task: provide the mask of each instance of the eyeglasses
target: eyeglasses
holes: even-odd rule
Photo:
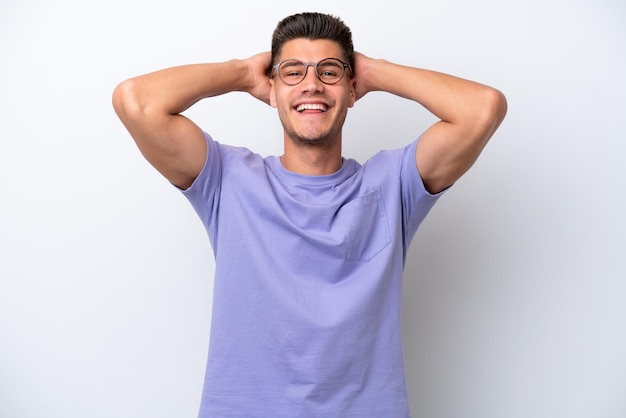
[[[330,85],[338,83],[343,77],[345,73],[345,69],[348,68],[352,71],[350,65],[335,58],[327,58],[315,63],[305,63],[301,61],[293,59],[288,59],[280,62],[272,67],[278,74],[280,79],[286,84],[290,86],[294,86],[302,82],[305,78],[309,66],[313,67],[317,78],[323,83]]]

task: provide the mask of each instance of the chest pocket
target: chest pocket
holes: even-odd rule
[[[352,201],[343,206],[339,212],[339,215],[347,228],[346,233],[346,259],[352,261],[369,261],[384,249],[391,242],[388,222],[380,192],[375,190]]]

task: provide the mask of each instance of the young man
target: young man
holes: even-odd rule
[[[213,310],[210,348],[200,412],[200,417],[385,417],[409,417],[402,358],[401,333],[401,279],[408,246],[419,225],[442,192],[470,168],[506,114],[506,101],[501,93],[489,87],[447,75],[369,58],[353,50],[350,30],[336,17],[306,12],[283,19],[274,32],[271,51],[243,60],[171,68],[124,81],[114,90],[113,102],[117,113],[148,161],[187,196],[208,230],[216,261]],[[385,91],[420,103],[440,119],[418,139],[402,149],[381,152],[362,165],[341,155],[342,127],[349,107],[370,91]],[[235,91],[244,91],[276,108],[284,129],[284,153],[279,157],[262,157],[246,149],[220,144],[180,113],[199,100]]]

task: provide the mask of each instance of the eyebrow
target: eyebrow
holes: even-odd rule
[[[294,66],[299,65],[304,63],[305,62],[295,59],[288,59],[282,61],[282,65],[289,66]]]
[[[290,58],[284,59],[278,62],[278,65],[282,63],[286,65],[287,64],[293,65],[300,64],[318,64],[324,61],[328,60],[335,60],[340,62],[338,63],[334,63],[336,62],[332,61],[332,63],[338,65],[336,66],[340,66],[339,63],[343,64],[344,62],[342,59],[333,57],[327,57],[315,62],[316,61],[307,62],[303,60],[295,58]]]

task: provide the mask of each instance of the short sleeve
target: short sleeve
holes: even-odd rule
[[[404,218],[403,220],[407,242],[411,241],[418,228],[432,207],[443,194],[445,190],[436,194],[432,194],[426,190],[424,183],[417,166],[416,157],[416,150],[419,138],[403,149],[402,158],[400,165],[400,177]]]
[[[207,142],[207,157],[203,168],[190,187],[182,191],[183,194],[190,202],[204,224],[207,230],[214,221],[217,207],[222,174],[222,166],[220,144],[215,141],[205,131],[204,135]]]

